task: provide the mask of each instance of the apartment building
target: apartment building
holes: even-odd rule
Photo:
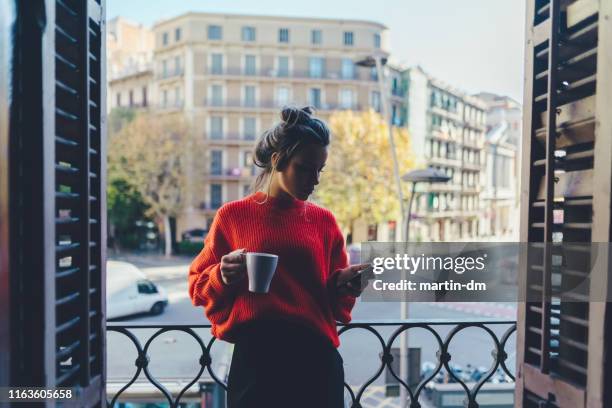
[[[455,89],[428,74],[419,67],[412,67],[402,72],[407,86],[407,91],[404,99],[407,112],[407,125],[410,135],[415,156],[423,159],[420,165],[435,168],[445,172],[450,178],[449,183],[423,184],[418,186],[411,224],[411,235],[415,240],[430,241],[476,240],[479,235],[479,224],[482,212],[480,199],[481,181],[484,171],[484,152],[486,128],[486,104],[482,100]]]
[[[485,145],[485,161],[486,175],[482,179],[482,191],[483,221],[480,225],[481,235],[488,236],[510,241],[517,241],[519,220],[518,206],[519,202],[519,156],[520,142],[522,135],[522,112],[521,105],[509,97],[486,93],[480,93],[476,96],[487,104],[487,131]]]
[[[182,111],[190,119],[195,137],[205,141],[206,150],[205,157],[193,158],[194,166],[188,196],[189,205],[184,215],[177,220],[177,232],[209,226],[216,210],[224,202],[238,199],[249,193],[256,171],[250,160],[256,137],[279,120],[279,108],[286,104],[313,105],[324,120],[336,109],[365,110],[371,108],[381,112],[383,102],[375,69],[360,67],[355,63],[374,54],[387,60],[389,53],[386,47],[386,27],[378,23],[363,21],[197,13],[187,13],[154,25],[155,46],[153,55],[154,83],[158,110],[170,112]],[[392,93],[390,109],[395,124],[402,125],[401,74],[396,70],[387,67],[385,77],[389,80],[388,92]]]

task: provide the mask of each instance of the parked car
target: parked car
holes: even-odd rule
[[[208,230],[202,229],[192,229],[190,230],[184,231],[181,235],[182,241],[185,241],[197,243],[201,244],[204,240],[208,232]]]
[[[141,313],[149,313],[153,315],[159,315],[164,311],[168,303],[168,297],[164,288],[147,279],[144,273],[131,263],[115,261],[107,261],[107,290],[106,294],[107,312],[107,319],[111,319]]]

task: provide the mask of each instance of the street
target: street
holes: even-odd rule
[[[158,316],[137,315],[118,320],[128,322],[190,323],[197,324],[207,323],[203,310],[192,305],[187,293],[187,264],[170,266],[154,267],[140,265],[143,272],[155,283],[165,288],[169,296],[169,303],[164,313]],[[150,369],[152,374],[161,378],[194,378],[199,370],[200,345],[187,334],[174,331],[160,335],[152,344],[150,350]],[[340,352],[344,360],[346,381],[356,390],[375,373],[380,365],[380,344],[374,335],[362,329],[352,329],[341,336]],[[492,304],[444,304],[412,303],[410,307],[410,317],[422,319],[471,319],[480,318],[514,320],[516,309],[510,305]],[[452,363],[465,367],[469,364],[474,367],[489,367],[492,363],[491,353],[494,349],[494,343],[488,334],[481,329],[470,328],[462,331],[454,338],[449,349],[452,356]],[[109,378],[114,380],[131,378],[134,372],[135,349],[124,335],[117,333],[108,333],[108,348]],[[358,300],[353,312],[353,321],[363,320],[370,321],[399,319],[400,313],[397,302],[362,302]],[[437,345],[431,334],[420,328],[410,330],[409,347],[421,347],[421,362],[436,362]],[[214,344],[212,348],[214,371],[220,375],[228,369],[232,350],[230,344],[220,341]],[[385,372],[366,391],[368,404],[363,406],[380,406],[385,403],[395,406],[391,398],[384,398]],[[515,334],[508,341],[508,368],[514,372],[515,346]],[[134,332],[144,343],[155,329],[140,329]],[[378,327],[379,332],[386,341],[396,327]],[[206,344],[211,337],[208,329],[196,330]],[[447,326],[436,326],[443,340],[451,328]],[[508,327],[491,328],[500,338]],[[394,345],[399,348],[399,337]],[[206,371],[203,376],[208,377]]]

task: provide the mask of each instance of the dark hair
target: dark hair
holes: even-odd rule
[[[281,112],[281,122],[263,133],[257,143],[253,156],[253,161],[255,165],[262,169],[253,186],[253,190],[257,191],[263,185],[265,178],[269,176],[273,170],[272,155],[277,152],[279,156],[276,169],[282,171],[301,146],[308,144],[316,144],[326,147],[330,142],[330,131],[326,124],[320,119],[313,117],[313,109],[308,106],[300,108],[289,106],[283,108]]]

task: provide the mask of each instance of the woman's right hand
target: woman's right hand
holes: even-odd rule
[[[222,278],[224,284],[228,285],[232,285],[241,280],[246,276],[246,270],[245,249],[238,249],[225,255],[221,259],[220,270]]]

